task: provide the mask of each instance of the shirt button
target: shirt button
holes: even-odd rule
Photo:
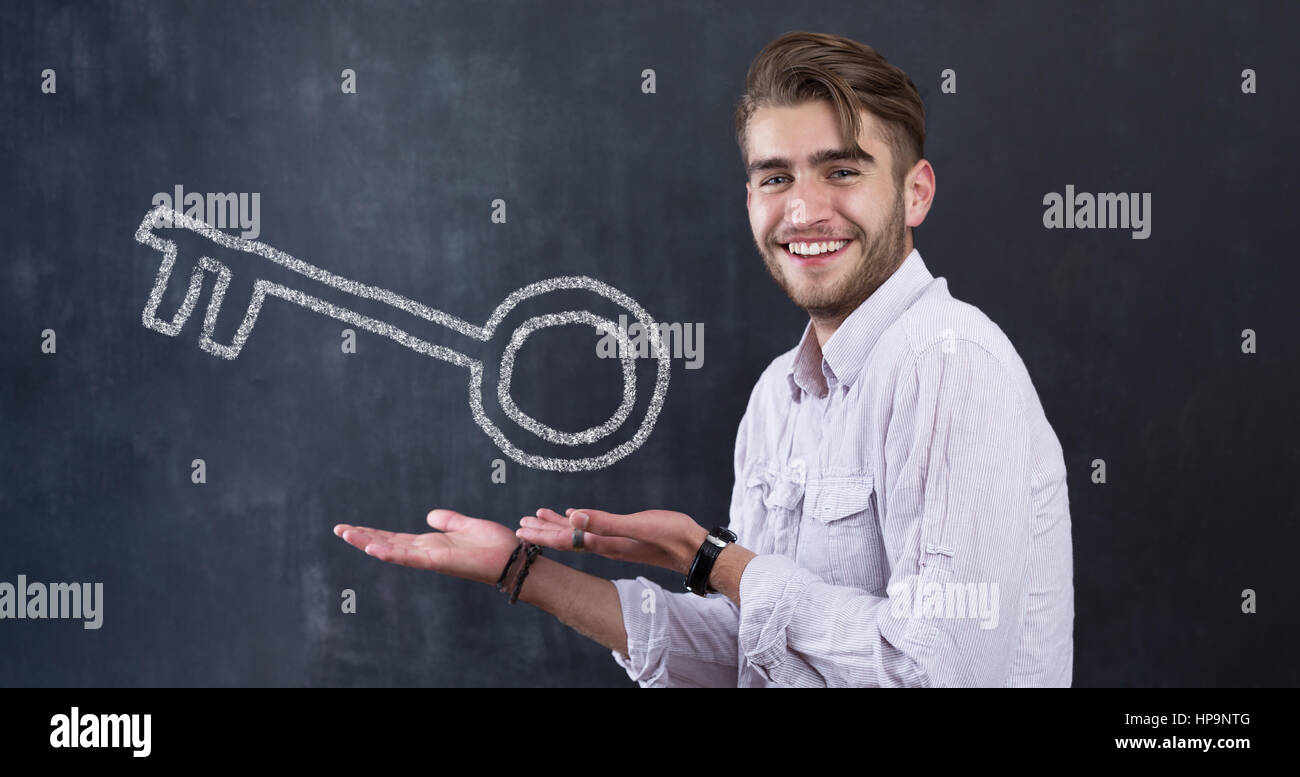
[[[800,484],[804,484],[806,477],[806,464],[802,458],[796,458],[791,461],[791,473],[794,481]]]

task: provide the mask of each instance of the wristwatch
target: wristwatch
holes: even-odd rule
[[[711,571],[718,556],[727,544],[737,542],[737,535],[725,527],[715,526],[702,544],[685,578],[685,590],[703,597],[710,593],[719,593],[708,584]]]

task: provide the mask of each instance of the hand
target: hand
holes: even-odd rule
[[[567,509],[564,517],[549,508],[542,508],[533,516],[523,517],[516,535],[520,539],[558,550],[573,552],[573,529],[584,529],[584,550],[610,559],[643,563],[686,574],[709,532],[684,513],[661,510],[650,510],[624,515],[589,509]]]
[[[427,522],[438,531],[421,534],[397,533],[376,529],[340,524],[334,527],[334,533],[352,545],[381,560],[494,585],[519,541],[507,527],[494,521],[472,518],[451,510],[437,509],[428,513]]]

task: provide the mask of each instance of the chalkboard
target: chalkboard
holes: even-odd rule
[[[869,43],[911,75],[927,104],[927,156],[939,179],[937,202],[915,238],[929,268],[1001,326],[1023,357],[1065,453],[1075,534],[1075,685],[1296,685],[1288,576],[1298,514],[1288,475],[1300,462],[1293,434],[1297,354],[1290,222],[1297,170],[1295,61],[1279,31],[1296,27],[1297,8],[1269,3],[1021,5],[821,3],[795,15],[788,3],[122,3],[82,5],[14,2],[1,7],[4,108],[0,113],[3,220],[0,580],[100,581],[104,591],[101,628],[55,620],[0,621],[0,686],[629,686],[609,652],[529,605],[510,606],[491,587],[373,561],[331,534],[336,522],[422,532],[427,511],[443,506],[512,526],[540,506],[682,510],[708,527],[727,518],[735,433],[756,376],[799,338],[807,318],[768,277],[753,244],[731,114],[749,63],[765,43],[791,28],[835,32]],[[530,466],[505,453],[470,410],[467,368],[272,294],[235,359],[200,347],[215,270],[176,335],[144,325],[164,253],[136,238],[151,207],[189,192],[231,215],[222,232],[480,327],[511,293],[551,278],[588,277],[624,294],[654,319],[702,331],[695,356],[670,355],[667,386],[648,434],[615,462],[574,472]],[[520,412],[559,430],[588,429],[612,417],[623,396],[622,361],[597,356],[598,331],[582,321],[536,329],[518,349],[510,387]],[[175,226],[145,231],[176,242],[176,272],[157,297],[157,321],[173,321],[201,256],[232,272],[210,342],[231,345],[259,278],[325,300],[337,287]],[[1151,233],[1044,228],[1044,194],[1066,189],[1150,193]],[[384,301],[340,293],[331,302],[487,365],[482,394],[492,423],[505,424],[496,393],[500,350]],[[524,298],[501,321],[502,335],[536,316],[582,308],[614,322],[629,309],[586,288]],[[627,442],[651,407],[659,362],[635,359],[636,404],[611,444]],[[677,588],[676,574],[570,554],[564,562],[609,579],[641,575]],[[555,460],[568,449],[531,436],[536,456]],[[1243,589],[1257,592],[1258,612],[1242,613]],[[343,591],[355,594],[356,613],[341,612]],[[1106,461],[1107,482],[1094,482],[1095,460]]]

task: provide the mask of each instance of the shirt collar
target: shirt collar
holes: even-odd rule
[[[850,386],[857,377],[868,355],[881,334],[911,305],[918,293],[935,279],[923,262],[920,252],[914,248],[890,277],[848,316],[827,342],[824,349],[819,345],[810,320],[806,326],[788,373],[791,389],[796,399],[801,391],[824,397],[831,386]]]

